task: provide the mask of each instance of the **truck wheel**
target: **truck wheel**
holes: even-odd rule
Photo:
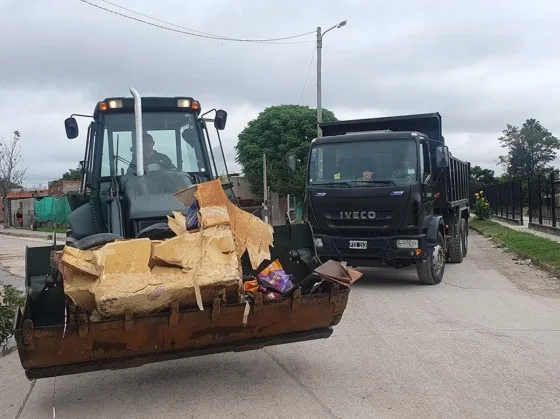
[[[425,261],[416,261],[417,272],[420,282],[427,285],[437,285],[442,281],[444,273],[446,257],[445,242],[442,233],[438,231],[437,238],[437,245],[429,251]]]
[[[81,239],[76,242],[74,246],[75,247],[81,250],[88,250],[96,247],[100,247],[106,244],[119,240],[123,240],[123,237],[115,234],[109,233],[99,233]]]
[[[463,221],[462,217],[461,220],[456,224],[454,228],[458,235],[450,238],[449,249],[449,259],[451,263],[462,263],[463,259],[463,246],[464,242],[463,238],[464,234],[462,219]]]
[[[468,239],[469,231],[468,220],[463,218],[461,222],[462,229],[463,235],[462,233],[462,238],[463,242],[462,249],[463,258],[467,256],[468,250]]]

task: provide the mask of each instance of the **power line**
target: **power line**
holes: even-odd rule
[[[306,89],[306,85],[307,85],[310,73],[314,58],[316,50],[316,49],[314,46],[312,56],[310,61],[308,70],[304,85],[301,93],[300,98],[298,102],[298,105],[300,105],[302,99]]]
[[[105,3],[135,14],[158,22],[168,25],[183,29],[187,31],[225,40],[225,39],[229,40],[249,42],[264,42],[279,41],[293,39],[313,34],[314,32],[309,32],[297,35],[286,37],[266,39],[242,39],[229,37],[196,30],[183,26],[179,25],[153,17],[149,15],[138,12],[115,3],[108,0],[99,0]]]
[[[287,37],[264,39],[248,39],[227,37],[194,30],[155,18],[123,7],[108,1],[104,0],[107,3],[147,18],[182,29],[176,29],[151,22],[150,22],[112,10],[86,0],[79,0],[81,2],[104,11],[138,22],[162,29],[174,32],[202,38],[226,41],[269,44],[301,44],[315,42],[313,41],[277,42],[278,41],[293,39],[313,34],[313,31]]]

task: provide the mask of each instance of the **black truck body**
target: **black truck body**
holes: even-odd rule
[[[446,261],[461,263],[468,247],[469,184],[470,164],[450,156],[442,134],[441,117],[439,113],[422,114],[335,122],[321,125],[323,135],[313,141],[310,149],[304,205],[304,216],[312,225],[318,254],[322,260],[331,259],[345,261],[352,266],[385,266],[397,268],[416,265],[421,282],[434,285],[441,282]]]

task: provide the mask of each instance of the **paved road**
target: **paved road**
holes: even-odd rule
[[[15,353],[0,360],[0,418],[40,419],[52,417],[53,401],[56,408],[56,418],[244,418],[492,418],[560,418],[560,283],[530,266],[515,265],[511,256],[494,248],[484,239],[472,233],[468,258],[460,265],[448,265],[444,283],[434,287],[418,285],[412,271],[371,270],[353,289],[347,311],[332,337],[324,341],[304,343],[241,354],[225,354],[158,364],[117,372],[102,372],[37,381],[33,387],[25,380]]]

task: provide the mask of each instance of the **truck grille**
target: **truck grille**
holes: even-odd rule
[[[391,227],[392,212],[388,211],[376,211],[376,215],[374,219],[344,218],[340,218],[340,211],[327,212],[324,214],[328,225],[331,228],[341,229],[348,228],[372,228],[383,229]]]

